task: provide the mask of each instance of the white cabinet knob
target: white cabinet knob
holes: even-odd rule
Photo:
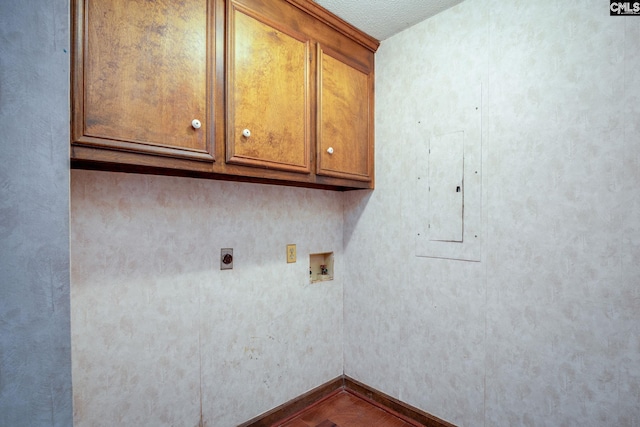
[[[329,154],[333,154],[334,152],[334,151],[333,147],[329,147],[327,150],[328,155]]]
[[[251,133],[249,129],[244,129],[242,133],[243,136],[247,138],[249,138],[251,135]]]
[[[201,122],[197,119],[193,119],[195,120],[192,120],[191,124],[194,129],[198,129],[201,128]]]

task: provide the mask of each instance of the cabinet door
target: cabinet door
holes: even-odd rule
[[[318,163],[317,174],[362,181],[371,181],[373,177],[373,98],[373,73],[340,54],[322,46],[318,46]]]
[[[213,125],[208,116],[207,101],[211,89],[207,83],[208,64],[213,55],[213,27],[210,22],[215,0],[164,1],[132,0],[77,0],[75,4],[76,56],[74,82],[74,110],[73,141],[75,145],[88,146],[198,160],[213,161],[208,135]]]
[[[309,41],[306,37],[271,21],[258,13],[231,1],[228,13],[229,42],[228,46],[227,135],[226,163],[305,173],[310,173]]]

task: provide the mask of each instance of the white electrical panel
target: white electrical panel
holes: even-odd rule
[[[425,112],[425,118],[416,122],[415,137],[416,179],[415,196],[416,256],[480,262],[482,249],[482,91],[480,83],[458,82],[451,89],[450,97],[440,100],[439,108]]]
[[[429,240],[436,241],[442,241],[463,242],[463,183],[464,173],[463,169],[464,161],[464,132],[456,132],[445,135],[432,137],[430,143],[428,161],[428,210],[429,218],[427,231]]]

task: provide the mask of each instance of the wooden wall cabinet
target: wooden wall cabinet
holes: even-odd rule
[[[318,46],[318,161],[317,174],[342,178],[370,182],[373,178],[373,136],[371,124],[374,120],[373,113],[373,68],[362,65],[345,55],[326,47]]]
[[[303,173],[311,173],[310,154],[310,81],[309,68],[310,42],[309,37],[270,20],[257,12],[231,0],[228,11],[227,111],[227,145],[226,162]]]
[[[71,167],[188,176],[334,189],[374,188],[373,148],[374,55],[379,43],[308,0],[187,0],[180,2],[150,2],[146,0],[73,0],[72,140],[71,145]]]
[[[210,110],[213,99],[215,48],[215,31],[210,12],[215,8],[215,0],[191,0],[184,2],[151,2],[139,0],[80,1],[74,2],[75,34],[73,74],[72,158],[102,159],[108,153],[112,162],[127,161],[126,154],[134,153],[150,155],[152,159],[185,159],[198,162],[214,162],[212,133],[214,128]]]

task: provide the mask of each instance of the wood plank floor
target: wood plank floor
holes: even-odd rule
[[[373,426],[380,427],[415,427],[421,425],[408,422],[347,391],[340,391],[335,394],[303,411],[284,423],[277,423],[273,427],[369,427]]]

